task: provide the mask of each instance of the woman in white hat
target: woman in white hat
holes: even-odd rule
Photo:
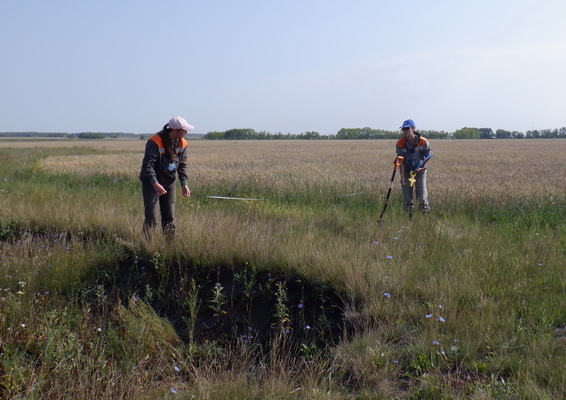
[[[190,197],[190,190],[188,186],[187,165],[187,142],[183,137],[195,128],[184,119],[178,116],[173,118],[157,133],[147,141],[139,178],[142,183],[142,190],[145,213],[143,228],[144,233],[148,239],[160,219],[163,232],[172,237],[175,233],[175,223],[176,177],[179,177],[183,197]]]

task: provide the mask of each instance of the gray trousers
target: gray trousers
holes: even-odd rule
[[[411,212],[414,208],[413,197],[415,192],[418,205],[420,210],[427,213],[429,210],[427,186],[426,185],[426,170],[420,172],[415,175],[416,183],[411,187],[409,186],[410,170],[406,167],[404,170],[404,176],[406,184],[402,186],[403,210]]]
[[[146,236],[150,235],[160,221],[164,233],[171,235],[174,235],[175,231],[175,213],[176,187],[175,183],[164,187],[167,191],[166,195],[158,196],[152,184],[142,183],[142,191],[144,206],[144,220],[143,231]]]

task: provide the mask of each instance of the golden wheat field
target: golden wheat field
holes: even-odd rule
[[[189,143],[190,180],[200,186],[225,183],[227,187],[241,183],[260,192],[272,192],[279,195],[291,190],[329,187],[337,189],[336,195],[366,192],[381,195],[382,188],[388,185],[395,155],[395,141],[214,141],[194,140]],[[538,140],[441,140],[431,141],[434,157],[430,164],[428,181],[432,196],[474,198],[480,196],[503,198],[507,196],[559,196],[566,192],[566,141],[558,139]],[[0,146],[17,147],[93,147],[102,154],[50,156],[41,161],[40,166],[46,172],[65,172],[82,175],[99,174],[123,175],[135,179],[139,171],[145,142],[141,140],[105,140],[78,142],[22,142],[10,143],[0,142]],[[220,193],[201,193],[205,195],[217,195]]]

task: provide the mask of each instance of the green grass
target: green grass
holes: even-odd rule
[[[383,205],[389,169],[383,173],[383,186],[367,186],[348,176],[340,182],[337,173],[311,167],[324,157],[311,147],[304,156],[312,166],[288,179],[268,169],[240,170],[241,180],[228,179],[223,157],[209,159],[206,170],[194,169],[193,199],[178,201],[178,236],[172,244],[159,236],[147,244],[140,237],[143,210],[136,166],[117,173],[75,174],[72,170],[47,171],[42,161],[47,157],[112,154],[123,157],[121,151],[83,148],[1,149],[0,176],[0,394],[5,398],[102,398],[192,398],[212,399],[315,398],[319,399],[368,398],[564,398],[566,394],[566,273],[563,268],[566,200],[556,186],[520,187],[502,194],[497,180],[471,193],[439,184],[435,192],[432,167],[430,188],[433,213],[428,217],[416,215],[410,220],[400,209],[397,185],[382,224],[376,221]],[[263,198],[253,202],[209,199],[206,195]],[[302,155],[293,147],[293,162],[299,163]],[[471,171],[466,182],[476,179]]]

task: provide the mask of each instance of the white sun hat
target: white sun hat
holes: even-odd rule
[[[177,116],[173,118],[168,122],[169,129],[180,129],[184,130],[188,132],[192,131],[195,127],[188,123],[187,122],[183,117]]]

